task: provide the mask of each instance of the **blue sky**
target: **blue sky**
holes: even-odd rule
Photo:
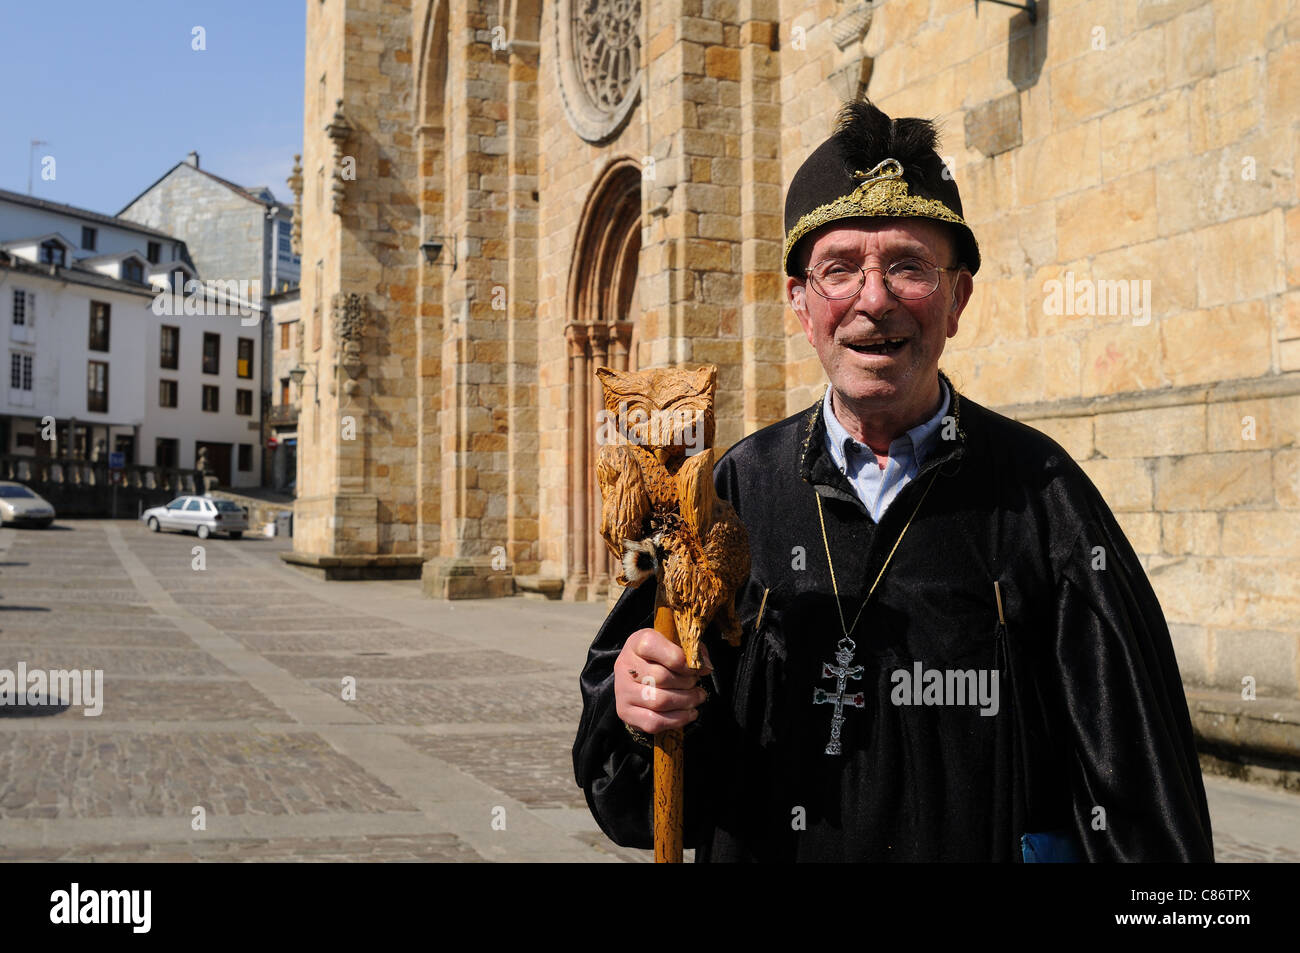
[[[34,195],[112,215],[192,150],[200,152],[202,168],[247,187],[266,185],[282,200],[291,197],[285,182],[302,142],[305,0],[0,0],[0,188],[26,193],[32,139],[46,140],[31,163]],[[41,179],[41,156],[54,156],[54,180]],[[194,26],[204,27],[206,50],[192,50]]]

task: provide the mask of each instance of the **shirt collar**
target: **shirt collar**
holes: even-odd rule
[[[912,455],[919,467],[932,450],[940,428],[951,404],[951,396],[946,381],[940,377],[941,401],[938,411],[925,421],[908,430],[890,443],[890,456],[901,456],[906,453]],[[854,439],[838,419],[833,411],[831,401],[831,388],[828,384],[824,395],[822,412],[825,422],[828,449],[836,466],[841,469],[847,466],[846,447],[852,446],[874,458],[875,454],[870,448]]]

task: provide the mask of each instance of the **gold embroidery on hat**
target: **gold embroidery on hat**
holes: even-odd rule
[[[918,217],[934,219],[966,226],[965,220],[939,200],[911,195],[903,174],[902,164],[897,159],[887,158],[867,172],[855,170],[852,176],[864,179],[851,193],[815,208],[799,218],[786,237],[783,253],[783,264],[787,265],[792,247],[804,236],[826,223],[850,217]]]
[[[852,173],[854,178],[867,180],[862,184],[888,178],[903,178],[903,165],[897,160],[891,157],[883,160],[867,172],[856,170]]]

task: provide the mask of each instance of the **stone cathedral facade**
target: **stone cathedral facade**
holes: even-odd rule
[[[969,0],[307,0],[305,136],[294,187],[301,276],[299,472],[293,560],[328,574],[422,574],[428,594],[452,598],[533,589],[575,600],[608,599],[611,563],[597,535],[598,500],[592,472],[598,394],[593,368],[709,362],[719,366],[718,449],[819,399],[825,375],[782,296],[782,186],[826,134],[841,100],[867,95],[890,114],[935,117],[985,263],[942,366],[970,397],[1050,433],[1083,464],[1116,512],[1161,596],[1187,681],[1234,692],[1247,675],[1264,691],[1295,699],[1300,678],[1300,307],[1300,12],[1282,0],[1049,0],[1028,14]]]

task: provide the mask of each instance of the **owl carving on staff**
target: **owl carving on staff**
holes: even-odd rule
[[[718,368],[710,365],[694,369],[674,367],[628,372],[602,367],[595,371],[602,386],[606,417],[596,461],[596,475],[602,496],[600,534],[622,566],[617,582],[636,587],[657,574],[663,602],[672,609],[679,639],[690,667],[701,668],[700,640],[706,627],[715,620],[730,644],[739,645],[741,630],[735,613],[734,594],[749,575],[750,561],[747,534],[731,504],[715,496],[713,479],[714,395]]]

